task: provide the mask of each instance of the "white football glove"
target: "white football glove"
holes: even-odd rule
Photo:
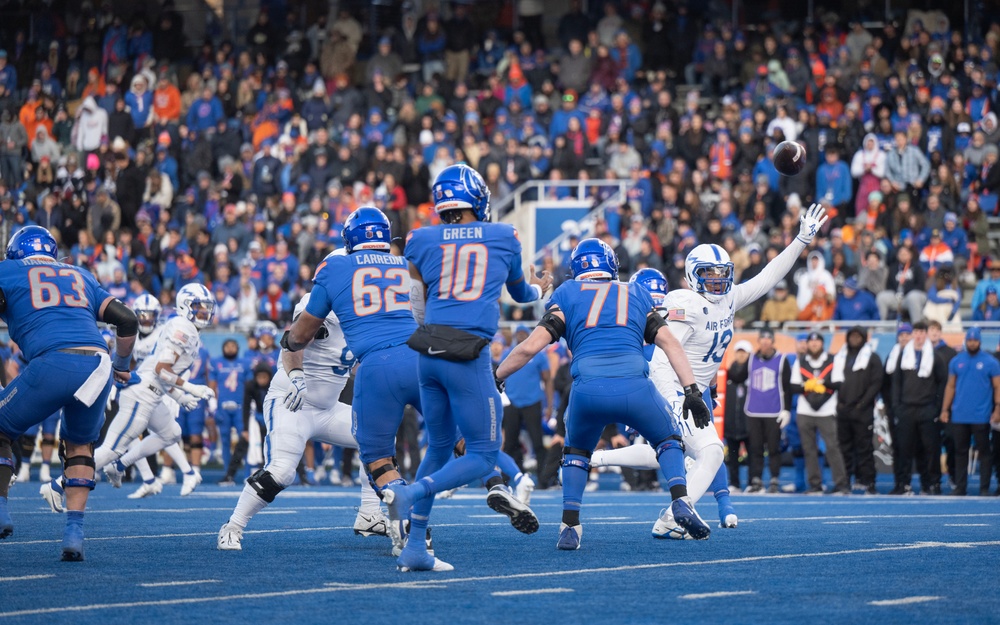
[[[182,388],[183,391],[199,399],[211,399],[216,396],[210,387],[203,385],[186,382]]]
[[[306,385],[303,373],[301,369],[293,369],[288,375],[290,382],[290,388],[283,400],[283,403],[288,410],[292,412],[296,412],[301,408],[306,392]]]
[[[209,414],[213,415],[217,413],[218,407],[218,403],[216,397],[211,397],[208,401],[208,408]]]
[[[812,241],[828,219],[825,208],[820,203],[814,203],[807,210],[800,212],[800,231],[797,238],[808,246]]]
[[[180,406],[186,410],[191,411],[196,409],[201,399],[189,393],[182,393],[180,397],[176,398]]]
[[[791,412],[787,410],[783,410],[778,413],[777,417],[777,421],[779,428],[783,429],[789,425],[791,420]]]

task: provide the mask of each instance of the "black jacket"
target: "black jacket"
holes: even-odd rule
[[[919,378],[918,369],[910,370],[905,370],[898,368],[893,377],[892,391],[893,395],[893,406],[897,411],[908,408],[923,407],[933,408],[935,417],[940,411],[943,401],[943,395],[948,376],[948,366],[940,352],[935,350],[933,370],[929,378]]]
[[[882,380],[884,373],[884,368],[880,357],[873,352],[865,369],[858,371],[853,370],[856,359],[860,350],[849,350],[845,366],[844,381],[834,385],[838,392],[837,413],[838,417],[872,416],[875,402],[882,388]]]

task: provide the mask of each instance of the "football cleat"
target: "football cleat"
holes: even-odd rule
[[[672,509],[669,507],[661,510],[659,518],[654,524],[652,531],[652,537],[659,539],[669,539],[678,540],[691,539],[686,530],[677,523],[673,516]]]
[[[426,571],[433,572],[446,572],[453,571],[454,567],[448,563],[438,559],[429,553],[404,550],[397,559],[397,566],[400,572]]]
[[[388,536],[388,521],[380,508],[369,514],[359,510],[357,514],[353,529],[355,534],[366,537],[375,535],[380,536]]]
[[[180,495],[185,496],[190,495],[202,481],[202,477],[199,472],[192,470],[192,472],[184,475]]]
[[[67,561],[78,562],[84,560],[83,545],[84,538],[82,525],[74,524],[67,524],[64,533],[62,544],[62,561]]]
[[[725,516],[720,523],[719,528],[736,528],[738,524],[738,517],[734,512]]]
[[[106,465],[103,470],[110,484],[115,488],[121,488],[124,472],[124,467],[121,465],[119,460],[115,460]]]
[[[64,512],[65,506],[63,493],[54,489],[51,482],[46,482],[41,485],[39,493],[49,504],[53,513],[60,513]]]
[[[127,496],[130,499],[139,499],[160,494],[163,489],[163,484],[158,478],[154,478],[152,482],[142,483],[137,490]]]
[[[221,526],[217,538],[217,549],[222,550],[241,551],[242,547],[241,543],[243,535],[243,530],[232,524],[227,522]]]
[[[679,525],[684,528],[691,537],[698,540],[707,539],[711,533],[709,526],[700,517],[695,510],[694,506],[689,496],[685,496],[674,500],[671,507],[674,518]]]
[[[161,483],[165,485],[173,484],[177,483],[175,470],[172,467],[164,466],[161,469],[160,474],[158,478]]]
[[[570,526],[561,522],[559,537],[557,543],[557,549],[562,550],[579,550],[582,537],[582,525]]]
[[[525,505],[529,505],[533,490],[535,489],[535,483],[528,474],[522,474],[515,487],[514,492],[515,497]]]
[[[487,503],[490,508],[497,512],[508,516],[513,527],[522,533],[529,534],[535,533],[539,528],[538,519],[529,507],[516,498],[508,486],[499,484],[490,488],[487,498]]]

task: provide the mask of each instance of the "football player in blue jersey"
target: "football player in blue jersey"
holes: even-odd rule
[[[505,284],[513,300],[524,303],[540,299],[553,280],[547,273],[540,279],[522,270],[521,244],[512,225],[489,222],[489,191],[480,174],[463,163],[444,168],[432,185],[432,196],[442,224],[411,231],[405,249],[412,280],[410,299],[416,321],[421,324],[408,343],[419,355],[420,394],[429,445],[413,485],[391,486],[384,495],[392,519],[411,515],[411,531],[419,535],[426,526],[435,495],[481,478],[494,471],[501,442],[502,405],[493,375],[489,350],[483,349],[498,330],[500,294]],[[491,508],[510,517],[513,527],[528,534],[538,530],[538,518],[501,483],[492,485],[486,499]],[[424,541],[408,541],[397,562],[402,570],[450,570],[454,568],[428,554]],[[465,455],[450,462],[458,431],[465,440]]]
[[[278,366],[278,360],[280,356],[280,349],[276,343],[278,334],[278,328],[272,321],[261,321],[254,327],[253,336],[256,339],[257,345],[254,349],[249,349],[246,356],[250,363],[251,370],[255,368],[259,362],[265,362],[271,367],[272,371],[276,371]]]
[[[653,343],[662,349],[685,388],[684,412],[700,427],[707,427],[711,418],[682,347],[655,309],[651,293],[637,283],[625,284],[618,282],[618,261],[611,247],[597,239],[584,239],[572,253],[570,264],[573,280],[563,283],[548,301],[546,315],[527,339],[514,348],[497,370],[498,380],[504,380],[552,343],[564,337],[574,357],[571,370],[573,381],[563,462],[563,515],[557,547],[566,550],[579,549],[581,537],[580,509],[591,466],[590,458],[606,424],[620,422],[629,424],[652,443],[672,499],[673,516],[694,538],[707,539],[711,530],[697,514],[687,492],[681,434],[670,414],[666,403],[649,378],[649,365],[643,353],[643,343]]]
[[[218,444],[221,450],[223,466],[227,467],[227,471],[219,485],[235,485],[235,473],[229,474],[228,469],[232,452],[231,437],[234,429],[238,436],[243,437],[242,410],[246,382],[251,373],[252,369],[247,359],[239,357],[239,345],[235,339],[227,339],[222,346],[222,357],[212,359],[209,372],[210,384],[215,391],[217,398],[217,406],[215,414],[215,420],[218,430]]]
[[[178,419],[180,423],[182,432],[182,439],[188,449],[188,458],[192,469],[200,475],[202,452],[204,447],[203,436],[205,428],[207,402],[199,402],[196,407],[190,410],[184,407],[180,408]],[[207,349],[203,345],[199,348],[197,356],[190,368],[188,380],[192,383],[202,385],[208,385],[208,376],[211,358]]]
[[[380,495],[389,485],[404,485],[395,460],[395,438],[407,404],[420,410],[421,402],[417,373],[417,354],[405,344],[417,327],[410,309],[410,279],[405,259],[390,253],[390,223],[378,207],[364,206],[353,211],[345,221],[343,233],[347,255],[330,254],[317,268],[308,306],[282,337],[281,346],[291,352],[302,350],[323,328],[324,320],[332,310],[339,319],[349,350],[358,360],[352,404],[354,434],[369,481]],[[294,386],[305,385],[301,370],[293,370],[289,376]],[[353,362],[344,364],[348,371]]]
[[[12,443],[26,430],[62,408],[64,416],[60,434],[64,471],[63,482],[68,510],[62,545],[62,560],[83,561],[83,515],[89,493],[95,486],[93,444],[99,438],[112,377],[124,383],[130,379],[129,367],[138,324],[135,314],[101,287],[89,272],[57,261],[57,243],[48,230],[39,226],[26,226],[11,237],[6,250],[6,261],[0,264],[0,317],[7,323],[11,337],[24,353],[28,363],[19,376],[0,392],[0,539],[12,535],[13,525],[6,503],[14,466]],[[116,348],[112,358],[95,321],[103,321],[117,327]]]

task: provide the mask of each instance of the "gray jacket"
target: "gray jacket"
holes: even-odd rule
[[[906,185],[913,185],[918,182],[925,183],[930,173],[930,163],[926,156],[917,148],[908,144],[901,155],[894,147],[887,155],[886,162],[886,176],[891,182]]]
[[[27,132],[24,126],[16,119],[12,119],[10,122],[0,123],[0,153],[21,155],[23,150],[28,142]]]

